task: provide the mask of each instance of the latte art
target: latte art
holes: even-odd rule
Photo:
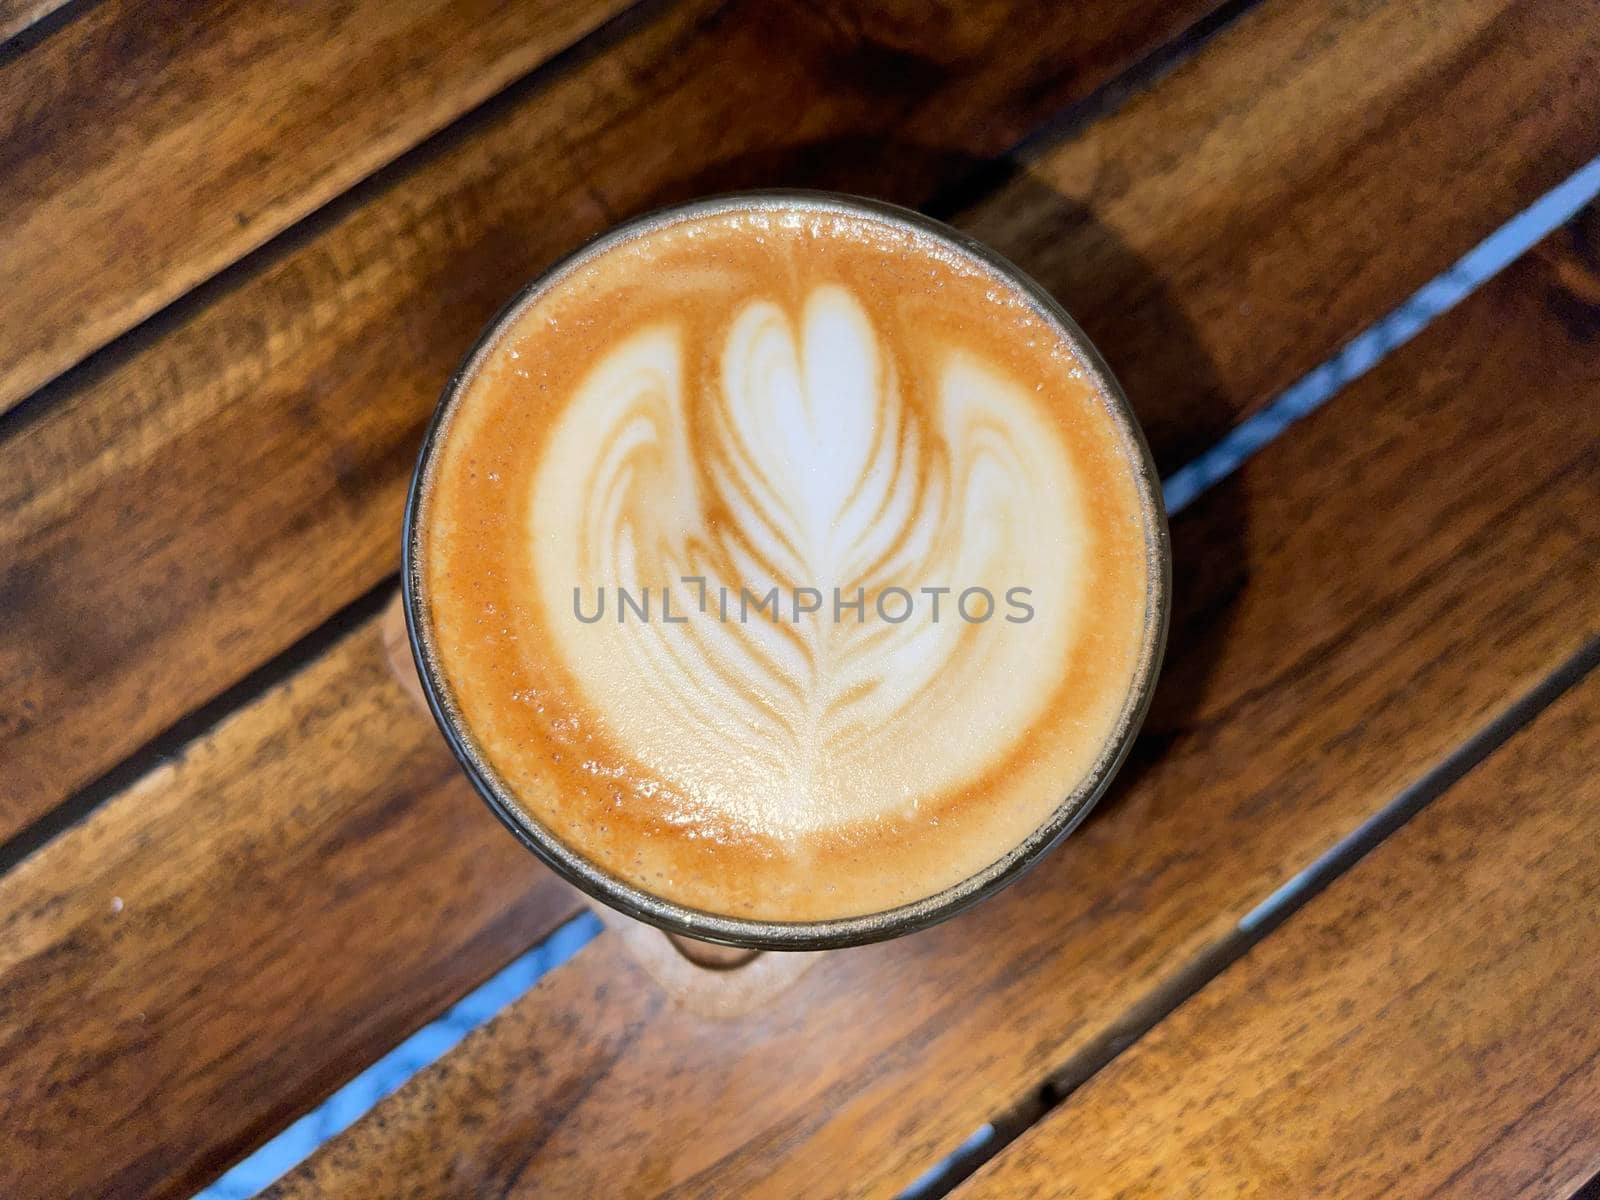
[[[555,646],[600,721],[653,774],[672,782],[702,814],[780,837],[861,821],[969,782],[1004,754],[1044,707],[1060,676],[1073,622],[1054,618],[1034,624],[882,621],[867,602],[892,586],[906,591],[955,581],[1000,593],[1024,579],[1034,604],[1051,614],[1077,613],[1084,526],[1076,473],[1022,385],[966,347],[926,357],[910,352],[909,331],[877,327],[851,291],[833,283],[809,291],[792,313],[766,297],[737,308],[717,346],[685,346],[686,330],[670,323],[638,331],[602,359],[568,403],[534,476],[528,544],[551,626],[560,628],[574,579],[637,597],[654,581],[689,578],[714,593],[767,596],[807,587],[831,598],[859,597],[858,621],[817,613],[731,625],[697,619],[686,592],[679,622],[625,620],[568,626]]]
[[[1047,821],[1101,762],[1134,702],[1134,679],[1150,666],[1150,549],[1160,517],[1138,483],[1139,445],[1066,330],[989,264],[933,236],[852,210],[730,204],[726,210],[659,224],[577,259],[521,303],[471,363],[425,474],[417,570],[428,613],[425,647],[474,759],[515,816],[627,885],[693,909],[770,921],[809,921],[879,912],[942,891],[998,861]]]

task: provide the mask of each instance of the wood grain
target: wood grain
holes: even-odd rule
[[[1592,213],[1278,440],[1174,522],[1176,607],[1167,668],[1146,730],[1118,788],[1087,825],[1012,889],[943,926],[885,945],[830,954],[770,1007],[741,1021],[713,1023],[669,1007],[607,934],[290,1176],[275,1196],[559,1195],[597,1189],[610,1196],[891,1195],[1081,1051],[1107,1042],[1135,1003],[1170,983],[1283,881],[1388,802],[1600,631],[1600,596],[1592,584],[1600,545],[1600,427],[1591,419],[1600,389],[1600,223]]]
[[[435,729],[391,674],[375,618],[346,637],[316,663],[235,716],[0,879],[0,1196],[185,1196],[582,907],[579,896],[534,862],[471,793]]]
[[[193,310],[160,339],[61,396],[59,404],[0,447],[0,645],[0,754],[16,783],[0,801],[0,836],[16,830],[395,570],[402,493],[422,424],[461,347],[518,282],[612,218],[659,201],[722,188],[788,182],[835,185],[918,204],[1003,146],[1044,109],[1105,75],[1104,59],[1061,56],[1081,22],[1064,7],[1057,26],[1007,25],[1002,41],[1042,48],[1017,71],[966,25],[898,27],[884,15],[863,34],[771,4],[684,10],[561,79],[225,295]],[[1221,35],[1197,58],[1110,119],[1115,137],[1087,133],[1043,153],[996,199],[960,219],[1020,260],[1071,304],[1123,375],[1168,467],[1211,440],[1441,268],[1510,213],[1600,149],[1600,59],[1590,33],[1560,0],[1447,5],[1264,6]],[[882,62],[926,63],[890,93]],[[1271,249],[1270,270],[1240,269],[1253,245]],[[673,128],[691,120],[700,134],[687,146]]]
[[[143,720],[145,705],[161,704],[169,694],[190,697],[257,660],[330,610],[331,597],[356,595],[389,567],[397,493],[418,423],[437,380],[425,380],[430,362],[442,373],[448,368],[442,350],[435,363],[431,337],[464,304],[489,303],[513,286],[533,255],[554,253],[563,246],[566,235],[609,219],[577,191],[580,180],[571,174],[559,174],[560,162],[541,158],[538,172],[523,166],[518,155],[560,127],[516,113],[500,113],[479,128],[470,144],[485,151],[484,160],[460,150],[474,170],[452,177],[461,187],[433,205],[401,180],[372,205],[334,220],[283,261],[294,265],[271,277],[271,285],[240,284],[250,300],[228,307],[232,292],[208,300],[172,323],[160,339],[89,380],[89,393],[62,392],[61,407],[25,427],[15,445],[54,448],[54,460],[13,453],[0,473],[6,513],[50,514],[34,529],[53,540],[54,553],[72,561],[59,575],[44,574],[37,565],[16,571],[7,580],[7,600],[29,601],[17,609],[41,615],[53,604],[60,624],[37,623],[16,644],[44,635],[49,641],[47,660],[82,672],[78,684],[56,693],[51,717],[64,716],[73,710],[73,698],[85,687],[97,691],[98,715],[78,735],[91,744],[112,726],[120,738],[126,723]],[[659,96],[667,114],[698,105],[713,113],[734,114],[737,106],[717,107],[713,88],[688,68],[686,77],[676,74],[673,65],[708,38],[716,47],[766,45],[752,34],[746,9],[724,18],[731,25],[708,19],[704,27],[664,25],[628,41],[636,54],[577,71],[559,83],[573,102],[572,115],[588,114],[592,124],[578,127],[602,139],[616,136],[618,146],[639,145],[648,150],[646,117],[617,115],[642,96]],[[326,1012],[318,995],[305,999],[309,1009],[292,1020],[285,1016],[276,1056],[254,1075],[249,1086],[212,1094],[200,1087],[173,1102],[170,1118],[177,1123],[188,1115],[184,1137],[231,1139],[235,1148],[251,1137],[242,1128],[264,1130],[276,1119],[245,1112],[209,1130],[209,1114],[220,1105],[258,1105],[287,1117],[309,1095],[350,1069],[365,1053],[349,1050],[342,1037],[324,1032],[342,1022],[359,1021],[372,996],[354,988],[333,991]],[[139,1112],[137,1103],[126,1105],[124,1086],[137,1098],[164,1094],[149,1078],[135,1074],[127,1051],[132,1044],[170,1075],[181,1074],[188,1062],[188,1022],[197,999],[159,1011],[160,1018],[139,1043],[108,1032],[85,1060],[72,1060],[73,1008],[61,996],[28,1009],[42,1014],[36,1029],[39,1048],[15,1077],[0,1079],[0,1093],[15,1086],[13,1079],[64,1078],[50,1073],[54,1061],[79,1063],[71,1077],[79,1091],[104,1097],[108,1110]],[[664,151],[650,167],[662,187],[701,190],[695,173],[709,170],[716,179],[759,182],[761,171],[812,163],[819,180],[830,162],[869,179],[879,167],[868,138],[856,147],[854,164],[814,150],[794,149],[777,120],[754,128],[731,116],[718,137],[745,138],[758,149],[734,164],[705,168],[702,161],[683,157],[678,166],[688,174],[680,181],[672,177]],[[183,956],[156,947],[148,951],[140,938],[119,942],[115,961],[94,957],[103,947],[67,922],[54,955],[67,959],[76,944],[92,952],[73,967],[72,979],[90,981],[100,969],[120,973],[131,990],[173,985],[186,990],[190,970],[204,975],[206,959],[186,966]],[[310,942],[300,958],[299,942],[285,932],[299,918],[268,905],[251,910],[263,925],[235,936],[242,945],[258,939],[280,953],[272,962],[285,980],[317,976],[329,958],[338,958],[327,942]],[[444,962],[474,937],[470,920],[450,933],[387,926],[369,916],[338,925],[337,932],[348,938],[352,929],[379,932],[382,950],[404,962],[408,956],[433,955]],[[1544,617],[1510,644],[1468,650],[1460,669],[1486,665],[1506,676],[1489,681],[1513,688],[1558,638]],[[282,735],[286,753],[296,754],[297,771],[313,781],[330,772],[342,779],[349,758],[364,764],[371,739],[364,734],[331,740],[301,738],[290,721]],[[909,1162],[922,1160],[967,1132],[956,1128],[970,1111],[979,1111],[984,1097],[955,1109],[932,1109],[930,1123],[912,1131],[912,1139],[900,1158],[876,1168],[882,1177],[904,1176]],[[468,838],[466,849],[477,857],[475,882],[498,896],[498,904],[514,904],[534,886],[526,875],[514,873],[526,864],[519,856],[514,866]],[[952,178],[954,160],[965,170],[971,163],[960,154],[948,159],[906,153],[903,167],[883,152],[885,177],[906,178],[908,194]],[[1214,502],[1207,535],[1212,545],[1198,559],[1214,553],[1235,570],[1245,560],[1245,548],[1233,545],[1240,493],[1231,491]],[[1484,682],[1452,699],[1458,705],[1429,728],[1439,746],[1498,700]],[[816,1094],[819,1052],[815,1029],[794,1029],[795,1013],[773,1018],[788,1023],[792,1040],[783,1045],[792,1054],[805,1095]],[[65,1119],[63,1088],[35,1098],[33,1137],[46,1125],[64,1145],[83,1126],[70,1112]],[[116,815],[122,844],[141,845],[143,794],[114,799],[81,830]],[[282,809],[263,808],[263,827],[241,835],[238,859],[297,853],[293,839],[281,852],[274,840],[272,821]],[[1219,567],[1192,563],[1214,615],[1224,625],[1233,579]],[[202,1161],[221,1164],[233,1151],[181,1145],[171,1178],[191,1179]],[[904,991],[905,1019],[938,1014],[947,997],[923,983]],[[848,145],[850,129],[871,128],[870,95],[826,117]],[[997,1104],[1010,1099],[1007,1089],[1020,1074],[1008,1056],[1006,1071],[992,1072],[981,1055],[973,1066]],[[391,888],[420,887],[427,860],[396,857]],[[599,1033],[585,1051],[605,1056],[613,1033],[624,1043],[637,1035],[654,1038],[670,1030],[646,1033],[625,1023]],[[1492,202],[1505,201],[1536,181],[1516,180],[1505,191],[1489,185],[1485,207],[1475,210],[1486,223],[1493,224]],[[1566,110],[1554,102],[1545,105],[1549,123],[1541,135],[1555,142],[1567,137]],[[782,1095],[763,1095],[761,1105],[752,1105],[749,1128],[772,1128],[773,1105],[784,1102]],[[1408,272],[1427,272],[1419,247],[1409,247],[1405,262],[1392,255],[1394,279],[1406,279]],[[596,1008],[602,1015],[629,1001],[602,974]],[[1204,604],[1190,609],[1192,636],[1211,645],[1222,625],[1206,626]],[[881,1017],[881,995],[873,1004],[844,1008],[842,1016],[865,1027]],[[26,985],[29,973],[54,960],[48,956],[28,963],[17,976],[0,977],[0,996]],[[252,767],[246,757],[219,774],[215,788],[249,789],[229,772],[248,774]],[[626,205],[645,192],[630,189],[620,166],[604,177]],[[33,878],[32,889],[53,888],[52,896],[77,894],[54,871]],[[1276,878],[1288,856],[1315,837],[1290,843],[1283,858],[1256,864],[1257,874]],[[1185,662],[1188,682],[1206,684],[1208,659],[1196,651]],[[353,803],[373,806],[362,810],[370,821],[382,821],[382,788]],[[113,575],[109,566],[98,586],[93,578],[106,558],[117,559],[122,590],[111,591]],[[740,1030],[714,1061],[722,1064],[755,1034]],[[470,972],[446,970],[440,993],[459,991]],[[563,1018],[569,1031],[582,1032],[589,1013],[581,1005]],[[904,1115],[880,1092],[879,1127]],[[1486,519],[1478,509],[1459,519],[1467,523],[1453,528],[1459,537]],[[709,1139],[681,1165],[692,1165],[694,1154],[715,1161],[719,1143]],[[370,882],[355,868],[337,887],[360,890]],[[60,770],[69,758],[41,753],[40,770]],[[1558,576],[1562,569],[1560,534],[1549,534],[1556,563],[1548,568]],[[423,171],[445,170],[434,163],[461,167],[451,151],[428,163]],[[396,265],[387,256],[397,245],[410,245],[413,257]],[[1199,382],[1207,379],[1203,354],[1187,353]],[[1157,298],[1144,300],[1153,318],[1173,315]],[[9,910],[32,911],[36,906],[18,893],[7,905]],[[383,707],[371,718],[379,730],[398,717]],[[1300,490],[1297,503],[1304,509],[1316,506],[1316,495]],[[1171,324],[1175,341],[1191,341],[1181,320]],[[30,1163],[32,1151],[4,1154],[0,1160]],[[42,917],[64,909],[67,901],[51,901],[42,905]],[[933,1045],[940,1025],[930,1025],[919,1036],[923,1043]],[[714,1048],[719,1030],[704,1030],[694,1036]],[[99,611],[92,597],[96,586],[105,587],[106,607]],[[464,254],[486,236],[492,241],[464,264]],[[343,704],[354,706],[363,689],[351,684]],[[767,74],[798,88],[776,63]],[[648,103],[629,110],[665,121]],[[237,902],[225,892],[226,879],[206,881],[222,891],[222,901]],[[1182,728],[1181,713],[1169,713],[1168,731]],[[1416,161],[1403,154],[1404,139],[1396,140],[1396,162]],[[974,145],[983,145],[976,116],[970,126]],[[528,141],[512,139],[500,122],[519,129]],[[54,440],[30,441],[43,428],[55,431]],[[1270,667],[1271,659],[1260,657],[1240,669]],[[427,313],[412,315],[408,309],[426,297]],[[1289,513],[1276,516],[1278,532],[1292,524]],[[129,1143],[113,1141],[106,1164]],[[815,1115],[804,1105],[787,1110],[790,1116]],[[323,1022],[304,1035],[294,1022]],[[1033,1013],[1045,1000],[1035,998],[1019,1007]],[[1345,602],[1375,604],[1370,592]],[[137,1140],[142,1127],[130,1119],[129,1138]],[[749,1083],[738,1085],[734,1097],[749,1098]],[[940,115],[948,125],[960,116],[954,108]],[[1254,554],[1268,555],[1271,538],[1256,546]],[[559,1073],[571,1060],[551,1060],[550,1069]],[[625,987],[628,968],[619,968],[616,987]],[[958,986],[963,966],[942,982]],[[868,75],[871,63],[841,70]],[[485,279],[505,286],[491,298]],[[540,174],[551,175],[550,192],[538,185]],[[848,1101],[856,1093],[845,1083],[838,1094]],[[423,229],[431,239],[416,245],[415,229]],[[903,1057],[884,1066],[904,1070],[909,1065]],[[1037,939],[1031,943],[1031,954],[1048,953]],[[394,1004],[411,1003],[411,998],[396,990]],[[1583,78],[1568,91],[1582,99]],[[1353,521],[1351,508],[1339,510],[1346,525]],[[1405,564],[1407,570],[1424,570],[1414,557]],[[263,704],[285,702],[276,690]],[[1283,573],[1269,576],[1268,586],[1279,586]],[[167,1170],[160,1163],[150,1166],[150,1177]],[[761,1090],[786,1093],[770,1087],[770,1079],[761,1079]],[[10,468],[28,472],[21,485]],[[1333,540],[1347,555],[1354,544]],[[1554,599],[1572,588],[1551,587]],[[165,346],[159,360],[143,356]],[[1001,926],[982,926],[993,939]],[[32,936],[50,939],[54,926]],[[677,30],[678,41],[665,38],[664,30]],[[307,1086],[302,1075],[312,1073],[318,1082]],[[888,1031],[888,1045],[905,1026]],[[999,1046],[1004,1055],[1015,1056],[1015,1047]],[[250,455],[241,466],[240,447],[248,448]],[[1475,63],[1480,51],[1460,52]],[[553,1125],[552,1136],[572,1137]],[[148,613],[160,615],[135,629]],[[1539,141],[1530,133],[1522,150]],[[915,1042],[900,1052],[916,1055]],[[903,961],[918,970],[919,957]],[[1405,460],[1403,467],[1414,470],[1417,460]],[[559,1042],[560,1026],[547,1031]],[[606,1095],[615,1082],[602,1079]],[[79,523],[85,508],[95,515]],[[992,1037],[985,1053],[997,1053]],[[1513,486],[1500,500],[1519,494]],[[1492,480],[1513,478],[1485,472]],[[56,424],[63,414],[71,419],[65,425]],[[527,188],[526,195],[514,195],[516,187]],[[749,96],[734,99],[749,107]],[[1142,961],[1153,972],[1156,960]]]
[[[1600,675],[1592,674],[1528,728],[1053,1112],[954,1194],[966,1200],[1041,1200],[1062,1197],[1307,1197],[1376,1198],[1567,1197],[1600,1168],[1600,1030],[1593,1019],[1600,990],[1600,928],[1593,916],[1600,888]]]
[[[565,905],[546,901],[547,881],[455,779],[433,732],[373,680],[379,632],[369,630],[190,748],[185,761],[209,763],[204,778],[163,772],[108,802],[0,884],[20,955],[0,968],[1,1030],[27,1029],[2,1045],[0,1151],[4,1194],[181,1194],[282,1123],[537,935]],[[481,249],[465,276],[470,301],[488,303],[582,223],[607,220],[573,179],[531,153],[571,115],[604,124],[653,88],[688,112],[705,103],[714,81],[671,69],[689,45],[710,65],[720,50],[754,65],[781,51],[770,37],[775,6],[745,6],[727,20],[707,8],[636,37],[634,54],[574,73],[562,108],[512,137],[479,129],[460,152],[469,167],[442,210],[428,208],[424,187],[346,214],[319,248],[238,301],[195,307],[204,336],[184,316],[150,343],[171,373],[151,374],[142,349],[108,373],[122,422],[68,390],[12,447],[69,413],[74,431],[56,450],[90,457],[89,481],[113,474],[167,491],[163,516],[136,548],[122,542],[144,518],[133,491],[86,523],[45,464],[19,451],[29,477],[2,476],[8,514],[39,513],[60,539],[29,568],[9,574],[4,602],[30,603],[62,582],[45,657],[83,676],[97,695],[115,674],[100,623],[75,604],[93,530],[152,574],[125,590],[116,620],[141,625],[126,651],[141,660],[126,716],[169,693],[195,694],[185,664],[232,661],[251,632],[214,627],[199,645],[142,618],[169,599],[194,550],[211,559],[218,584],[182,603],[241,603],[272,625],[311,595],[312,624],[325,616],[330,595],[393,554],[393,518],[352,520],[377,485],[398,486],[434,382],[408,372],[456,353],[427,337],[430,322],[457,313],[461,287],[432,290],[467,245],[494,232],[477,214],[484,188],[533,233],[548,219],[557,232],[523,246],[509,227]],[[786,79],[793,98],[804,96],[808,67],[832,64],[840,118],[871,130],[881,56],[833,27],[803,25],[813,50]],[[955,105],[977,144],[1009,136],[1001,76],[976,77],[994,58],[950,20],[952,70],[927,102]],[[259,558],[267,541],[302,537],[331,516],[351,537],[332,592],[323,566],[307,556],[276,581]],[[100,893],[110,886],[165,897],[160,919],[124,923],[116,939],[99,936]],[[263,1004],[195,1012],[265,972],[275,980]],[[913,189],[943,185],[953,167],[919,158],[894,176]],[[241,522],[220,540],[179,545],[219,504]],[[1006,84],[1032,89],[1026,103],[1055,107],[1061,100],[1025,62]],[[163,863],[155,849],[194,824],[208,849]],[[409,354],[401,373],[405,406],[385,408],[385,358]],[[416,219],[430,231],[395,275],[390,253]],[[551,193],[513,194],[543,171],[573,208],[541,207]],[[1094,66],[1057,55],[1061,87],[1087,86]],[[87,1147],[75,1131],[109,1113],[117,1128]],[[226,803],[235,823],[219,835],[207,831],[211,803]],[[330,468],[345,481],[340,499],[318,486],[300,487]],[[384,911],[384,896],[416,897],[423,916]],[[319,723],[300,716],[307,689],[327,704]],[[771,115],[745,135],[778,141],[782,122]],[[6,785],[29,782],[8,740]],[[890,26],[873,35],[944,52]],[[284,895],[298,871],[314,881],[305,896]],[[241,474],[270,485],[271,498],[240,489]],[[431,305],[414,326],[402,313],[422,296]],[[301,811],[306,803],[340,825],[331,832]],[[50,753],[33,761],[44,770],[76,769]],[[398,300],[381,294],[400,275],[410,281]],[[340,356],[369,352],[367,376]],[[613,103],[590,110],[603,86],[617,90]],[[125,1020],[130,996],[142,1004],[137,1028]],[[278,889],[264,898],[256,873],[267,872]],[[402,337],[376,336],[396,313]],[[390,829],[382,854],[362,842]],[[489,264],[514,249],[508,274]],[[330,386],[348,408],[325,406]],[[344,944],[361,940],[345,969]],[[106,729],[110,704],[90,722]],[[895,108],[883,120],[913,120]]]
[[[250,0],[175,0],[163,3],[108,0],[0,69],[0,281],[0,410],[262,243],[621,11],[631,0],[542,0],[537,4],[505,5],[483,0],[355,0],[342,4],[274,4]]]
[[[1015,143],[1030,127],[1208,9],[1213,0],[1115,0],[1088,28],[1071,9],[1020,0],[926,11],[922,5],[693,0],[512,104],[499,105],[364,204],[327,218],[259,270],[163,319],[161,329],[68,382],[0,451],[0,765],[1,840],[396,570],[402,497],[425,419],[449,373],[484,321],[529,277],[626,210],[744,183],[847,183],[916,203]]]
[[[1600,151],[1600,20],[1575,20],[1570,5],[1359,1],[1335,6],[1265,5],[1164,85],[1029,163],[1022,178],[961,223],[975,235],[1007,250],[1066,303],[1114,363],[1164,467],[1186,462],[1212,445],[1221,425],[1250,410],[1338,350],[1351,335],[1394,307],[1504,219]],[[1191,330],[1209,368],[1204,377],[1170,347],[1174,323]],[[1054,193],[1061,201],[1044,210],[1033,198]]]

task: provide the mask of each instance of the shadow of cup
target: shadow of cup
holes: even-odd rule
[[[1159,264],[1147,263],[1095,217],[1090,207],[1056,190],[1017,165],[879,139],[842,139],[787,147],[719,162],[661,186],[637,205],[640,212],[716,193],[766,187],[813,187],[859,194],[918,208],[989,244],[1053,294],[1081,325],[1118,376],[1143,426],[1163,475],[1215,441],[1231,427],[1233,410],[1181,306],[1170,296]],[[1204,537],[1186,537],[1182,525],[1173,532],[1173,603],[1165,665],[1141,734],[1086,827],[1102,830],[1114,813],[1121,837],[1137,831],[1152,815],[1127,810],[1141,777],[1190,724],[1232,617],[1229,601],[1242,583],[1245,518],[1242,489],[1235,483],[1208,494]],[[692,966],[699,975],[725,977],[747,973],[754,959],[698,961],[696,945],[679,945],[662,962]],[[1047,862],[1064,854],[1059,847],[1039,860]]]

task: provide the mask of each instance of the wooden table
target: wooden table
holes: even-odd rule
[[[990,242],[1034,274],[1075,312],[1126,384],[1164,471],[1184,465],[1600,150],[1600,16],[1586,0],[869,3],[850,0],[347,1],[341,4],[0,0],[0,847],[0,1197],[188,1195],[582,908],[492,820],[385,663],[381,614],[395,591],[401,502],[423,423],[451,366],[495,307],[550,260],[628,213],[699,194],[761,184],[839,187],[925,208]],[[1013,889],[946,925],[893,943],[827,955],[753,1014],[710,1020],[673,1002],[610,931],[283,1180],[281,1196],[894,1195],[987,1124],[996,1132],[929,1186],[961,1196],[1570,1196],[1600,1170],[1600,407],[1600,215],[1588,209],[1175,517],[1176,601],[1169,656],[1154,710],[1128,768],[1088,825]]]

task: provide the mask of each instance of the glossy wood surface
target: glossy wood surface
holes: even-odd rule
[[[402,498],[425,422],[451,370],[497,307],[545,266],[621,216],[689,195],[765,183],[842,185],[915,205],[964,180],[1031,129],[1205,8],[1132,0],[1106,9],[1087,38],[1077,17],[1052,5],[998,4],[928,24],[880,6],[694,0],[629,26],[628,34],[462,123],[385,182],[320,216],[44,395],[0,443],[0,637],[0,724],[11,783],[0,796],[0,841],[18,831],[396,572]],[[997,51],[1026,31],[1027,54]]]
[[[955,1195],[967,1198],[1289,1196],[1404,1197],[1569,1196],[1600,1170],[1600,1048],[1593,1025],[1600,986],[1600,926],[1594,918],[1600,871],[1600,678],[1593,674],[1294,918],[1010,1147]]]
[[[1011,890],[943,926],[881,946],[832,953],[769,1007],[740,1022],[707,1021],[670,1004],[608,934],[319,1153],[276,1196],[577,1194],[592,1180],[609,1195],[891,1195],[1030,1089],[1115,1045],[1129,1016],[1234,940],[1240,922],[1278,886],[1409,787],[1423,786],[1442,761],[1599,635],[1600,429],[1582,398],[1600,395],[1595,263],[1600,225],[1592,211],[1322,409],[1286,433],[1174,523],[1176,597],[1171,649],[1154,709],[1122,784],[1089,823]]]
[[[1600,21],[1567,0],[1209,0],[929,5],[911,0],[553,0],[525,5],[0,0],[0,752],[0,1196],[189,1196],[583,907],[493,820],[388,662],[382,612],[394,589],[402,496],[434,397],[482,322],[525,281],[596,231],[654,205],[743,186],[829,186],[922,207],[989,242],[1041,280],[1084,324],[1129,390],[1164,471],[1187,463],[1600,150]],[[752,1009],[686,1004],[609,931],[282,1183],[283,1195],[894,1195],[992,1119],[1020,1136],[966,1187],[1172,1193],[1200,1178],[1288,1194],[1362,1195],[1426,1184],[1456,1193],[1566,1197],[1596,1161],[1591,1030],[1570,1020],[1586,986],[1583,831],[1593,684],[1535,713],[1589,661],[1600,617],[1600,222],[1588,212],[1249,462],[1175,521],[1176,598],[1168,664],[1146,732],[1103,810],[1023,882],[970,914],[901,942],[824,956]],[[1423,814],[1241,959],[1252,910],[1401,795]],[[1378,1012],[1360,947],[1380,946],[1418,985]],[[1268,1161],[1243,1148],[1263,1121],[1294,1147]],[[1078,1122],[1103,1130],[1102,1160],[1073,1155]],[[1309,1101],[1288,1077],[1294,1062],[1327,1072]],[[1132,1119],[1126,1097],[1147,1097],[1171,1128]]]

